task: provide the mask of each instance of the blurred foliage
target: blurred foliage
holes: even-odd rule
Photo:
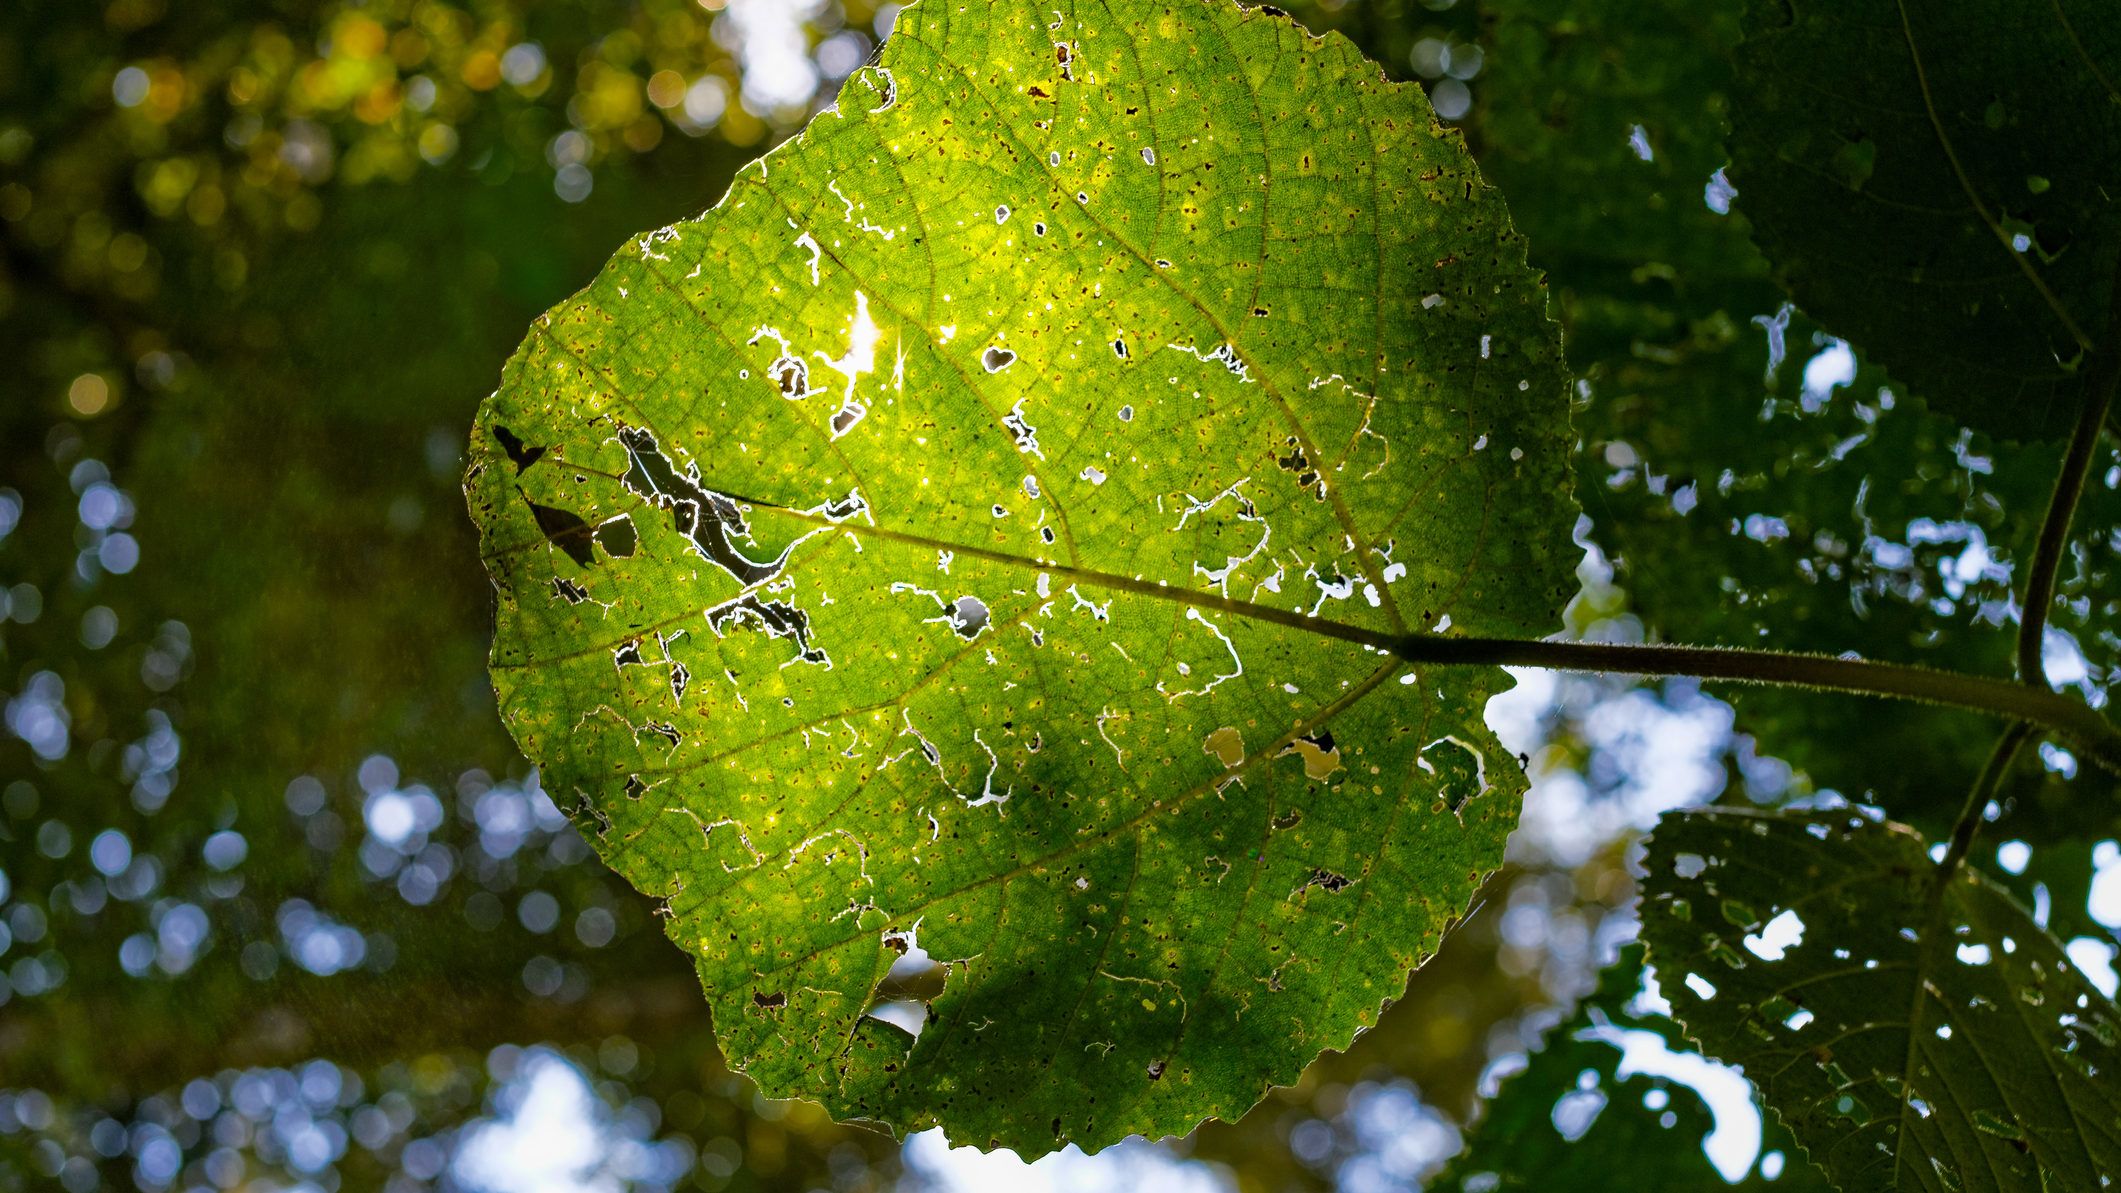
[[[719,1065],[689,967],[665,946],[646,906],[602,872],[505,742],[484,677],[488,599],[458,491],[460,429],[524,321],[590,272],[627,230],[701,206],[754,148],[807,115],[808,102],[754,115],[739,102],[739,44],[698,4],[567,9],[501,5],[143,6],[19,6],[0,19],[6,342],[30,346],[5,418],[8,721],[0,827],[10,950],[0,956],[0,1074],[37,1092],[5,1125],[36,1131],[15,1178],[93,1184],[82,1164],[147,1174],[163,1153],[95,1138],[107,1116],[154,1125],[181,1145],[187,1181],[238,1173],[376,1184],[441,1174],[453,1136],[487,1101],[491,1045],[554,1040],[682,1143],[675,1171],[708,1187],[866,1186],[891,1175],[889,1140],[756,1099]],[[219,1105],[325,1057],[347,1067],[325,1153],[294,1148],[275,1093],[243,1128]],[[817,34],[869,44],[835,12]]]
[[[545,1056],[582,1072],[615,1143],[603,1175],[630,1187],[869,1189],[918,1180],[889,1138],[758,1097],[716,1059],[694,977],[637,899],[595,865],[502,736],[484,674],[489,598],[457,487],[462,431],[528,319],[582,283],[623,237],[711,204],[737,166],[797,126],[890,27],[871,3],[801,0],[754,9],[797,23],[799,66],[714,0],[374,0],[18,0],[0,13],[0,526],[0,1187],[434,1187]],[[1577,372],[1587,570],[1569,633],[1843,651],[2009,674],[2010,565],[2028,553],[2056,449],[1996,446],[1886,383],[1824,335],[1793,312],[1770,387],[1766,328],[1782,309],[1733,199],[1720,188],[1734,5],[1314,0],[1282,4],[1315,28],[1337,28],[1455,112],[1551,277]],[[1171,1146],[1247,1191],[1412,1188],[1444,1161],[1481,1103],[1483,1071],[1548,1036],[1632,922],[1620,847],[1573,854],[1543,846],[1542,822],[1595,823],[1607,838],[1680,801],[1825,800],[1827,788],[1935,826],[1972,780],[1992,731],[1976,718],[1870,702],[1746,693],[1737,738],[1692,689],[1566,679],[1536,720],[1535,792],[1518,856],[1379,1025],[1249,1115]],[[2020,765],[1974,858],[2016,838],[2034,845],[2003,876],[2069,937],[2113,942],[2084,912],[2094,843],[2119,832],[2111,788],[2051,751]],[[2095,472],[2054,616],[2084,660],[2079,688],[2102,705],[2121,657],[2113,573],[2121,556],[2121,470]],[[1630,726],[1711,723],[1726,773],[1663,775],[1674,747]]]

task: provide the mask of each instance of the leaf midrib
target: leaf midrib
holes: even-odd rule
[[[759,503],[752,506],[804,524],[837,531],[839,535],[870,535],[892,542],[956,553],[1092,585],[1096,588],[1173,602],[1306,631],[1367,647],[1390,655],[1406,636],[1208,592],[979,547],[873,524],[856,526],[792,508]],[[698,609],[691,609],[659,622],[630,627],[630,632],[610,642],[595,642],[574,651],[491,665],[494,671],[526,670],[590,655],[700,615]],[[765,586],[771,580],[742,588],[728,599],[738,599]]]

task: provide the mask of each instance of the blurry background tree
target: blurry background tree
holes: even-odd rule
[[[1634,930],[1627,850],[1659,811],[1693,802],[1874,804],[1934,832],[1947,825],[1992,736],[1975,718],[1757,691],[1727,706],[1683,681],[1654,686],[1532,673],[1490,715],[1538,779],[1508,867],[1380,1026],[1236,1124],[1021,1171],[829,1122],[811,1106],[766,1102],[720,1064],[690,966],[554,808],[501,732],[485,677],[489,596],[458,490],[463,429],[528,319],[583,283],[623,237],[710,205],[739,165],[799,128],[889,31],[896,6],[857,0],[215,0],[18,0],[0,20],[0,700],[0,1188],[869,1188],[1004,1180],[1264,1190],[1421,1188],[1473,1137],[1443,1181],[1490,1188],[1571,1171],[1598,1188],[1626,1166],[1650,1189],[1728,1180],[1812,1187],[1737,1075],[1690,1055],[1633,963],[1594,978]],[[1288,6],[1313,29],[1340,29],[1464,128],[1551,278],[1579,385],[1582,592],[1560,632],[1601,640],[1666,639],[1835,650],[2009,674],[2012,562],[2029,556],[2058,447],[1999,445],[1885,386],[1856,353],[1780,303],[1721,170],[1735,1],[1317,0]],[[2110,780],[2050,744],[2008,780],[1981,848],[2109,994],[2121,911],[2121,813]],[[2103,706],[2115,674],[2121,469],[2103,455],[2081,514],[2047,646],[2049,675]],[[1560,1080],[1506,1081],[1526,1064]]]

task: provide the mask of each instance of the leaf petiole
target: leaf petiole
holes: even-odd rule
[[[2089,385],[2063,461],[2028,569],[2017,643],[2017,668],[2021,682],[2046,687],[2043,659],[2044,632],[2070,527],[2091,468],[2101,430],[2107,423],[2116,387],[2121,384],[2121,275],[2118,275],[2107,349],[2093,358],[2098,374]]]
[[[2103,767],[2121,774],[2121,733],[2090,707],[2069,696],[2019,683],[1921,667],[1833,656],[1704,647],[1442,637],[1415,635],[1393,640],[1387,649],[1415,664],[1524,666],[1567,671],[1691,677],[1905,699],[1956,707],[2035,724],[2062,736]]]
[[[1304,630],[1392,654],[1418,666],[1516,666],[1578,672],[1689,677],[1903,699],[1971,710],[2010,720],[2029,721],[2064,738],[2102,767],[2121,774],[2121,732],[2085,703],[2043,687],[1929,668],[1839,656],[1714,647],[1642,645],[1390,633],[1289,610],[1046,560],[1029,560],[1000,551],[878,526],[864,526],[862,534],[1048,571],[1059,579],[1171,601]],[[817,515],[777,509],[778,513],[800,521],[829,525]]]

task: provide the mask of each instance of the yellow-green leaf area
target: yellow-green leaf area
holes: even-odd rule
[[[631,240],[587,289],[537,321],[475,427],[467,489],[498,595],[493,673],[505,722],[611,867],[666,906],[669,937],[695,958],[727,1057],[772,1095],[815,1098],[833,1113],[1034,1154],[1233,1117],[1377,1017],[1498,863],[1525,784],[1481,717],[1508,677],[1494,668],[1417,671],[1380,646],[1403,634],[1546,634],[1572,585],[1565,380],[1542,288],[1498,198],[1416,89],[1391,85],[1346,43],[1228,3],[947,4],[907,7],[884,51],[799,138],[746,169],[714,210]]]

